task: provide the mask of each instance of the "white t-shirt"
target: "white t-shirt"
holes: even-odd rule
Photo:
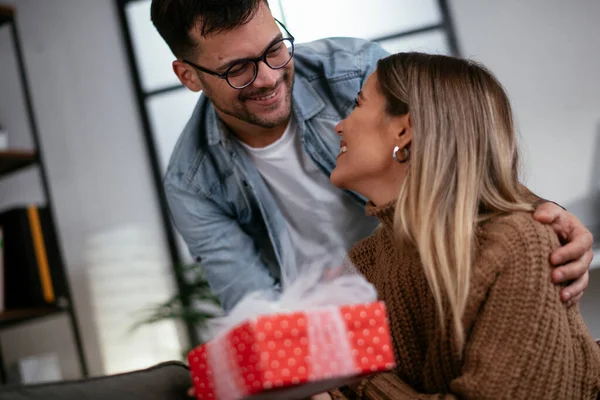
[[[293,245],[296,250],[296,261],[299,267],[325,262],[338,262],[354,244],[371,233],[375,225],[356,222],[365,220],[364,209],[346,194],[334,186],[329,179],[303,150],[297,122],[292,118],[281,138],[264,148],[253,148],[242,143],[260,173],[278,205],[286,221]]]

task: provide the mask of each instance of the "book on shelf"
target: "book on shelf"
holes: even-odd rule
[[[0,225],[3,235],[4,265],[4,309],[9,310],[50,306],[56,306],[56,299],[65,293],[65,279],[63,269],[60,263],[58,244],[55,230],[51,222],[49,211],[46,207],[38,207],[33,205],[28,207],[11,209],[0,213]]]

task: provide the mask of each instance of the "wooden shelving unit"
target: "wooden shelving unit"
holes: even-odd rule
[[[42,307],[38,308],[22,309],[14,310],[10,310],[0,313],[0,329],[6,328],[30,321],[39,319],[39,318],[57,315],[67,312],[66,308],[54,307]]]
[[[20,79],[23,90],[25,106],[34,146],[33,150],[14,149],[0,150],[0,179],[31,166],[38,168],[46,201],[45,207],[49,210],[48,225],[54,234],[50,235],[58,241],[53,214],[51,190],[49,186],[43,157],[40,151],[40,142],[37,124],[34,115],[33,107],[24,59],[18,33],[15,7],[8,5],[0,4],[0,28],[4,29],[8,26],[11,31],[13,46],[19,74],[16,78]],[[18,309],[7,309],[0,313],[0,333],[4,329],[27,323],[35,323],[41,319],[60,315],[64,315],[68,317],[73,334],[76,354],[84,377],[88,376],[88,370],[83,350],[83,346],[70,290],[66,277],[63,258],[58,249],[49,268],[61,271],[61,275],[66,278],[60,280],[61,293],[58,293],[52,304],[46,304],[38,307]],[[6,382],[7,378],[0,344],[0,385]],[[4,264],[4,268],[11,267]]]
[[[0,178],[7,175],[19,170],[36,164],[38,160],[36,152],[23,150],[0,150]]]
[[[0,4],[0,25],[14,21],[15,9],[13,6]]]

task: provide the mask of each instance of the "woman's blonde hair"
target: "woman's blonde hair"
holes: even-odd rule
[[[380,89],[387,101],[387,112],[393,115],[403,115],[409,112],[413,135],[410,151],[410,164],[397,201],[395,219],[395,229],[402,243],[412,242],[417,246],[423,267],[436,302],[442,327],[450,317],[459,349],[464,348],[465,336],[462,321],[468,299],[471,271],[474,259],[477,223],[500,213],[522,210],[532,210],[532,206],[525,202],[518,180],[519,160],[510,104],[504,89],[490,72],[480,65],[467,60],[447,56],[416,53],[399,53],[380,60],[376,66]]]

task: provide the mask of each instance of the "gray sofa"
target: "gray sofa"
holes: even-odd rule
[[[24,386],[0,386],[0,400],[122,400],[188,400],[187,391],[192,385],[189,369],[186,365],[180,362],[173,361],[159,364],[147,369],[121,374],[70,381]]]

